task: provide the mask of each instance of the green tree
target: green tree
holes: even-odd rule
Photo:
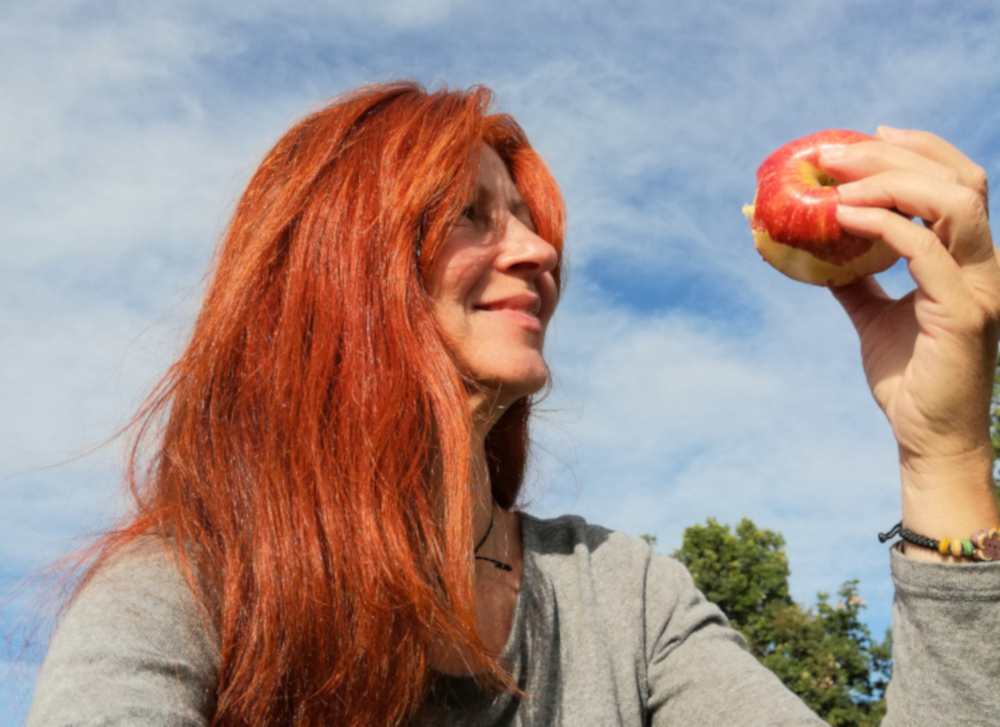
[[[784,539],[780,534],[756,528],[750,520],[743,519],[734,532],[710,518],[705,526],[695,525],[686,529],[682,547],[672,555],[687,566],[699,588],[722,609],[731,622],[745,637],[752,653],[758,658],[765,656],[774,637],[773,626],[781,608],[792,604],[788,591],[789,570],[784,550]]]
[[[831,725],[865,727],[878,725],[884,714],[884,693],[891,664],[891,634],[880,643],[873,641],[859,614],[865,603],[857,594],[857,581],[847,581],[838,592],[839,600],[830,606],[828,594],[820,593],[814,610],[795,603],[788,594],[789,569],[781,534],[757,528],[750,519],[743,519],[734,531],[710,518],[704,526],[696,525],[685,530],[682,547],[672,554],[689,568],[698,587],[726,614],[732,625],[744,635],[753,654]]]

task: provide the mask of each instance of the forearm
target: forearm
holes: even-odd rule
[[[980,725],[995,724],[1000,710],[1000,692],[996,687],[1000,674],[1000,652],[994,647],[1000,635],[1000,563],[986,563],[964,567],[918,562],[893,552],[892,569],[896,592],[893,610],[893,653],[892,678],[887,694],[888,713],[883,727],[950,724]]]

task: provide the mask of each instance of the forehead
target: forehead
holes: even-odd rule
[[[482,191],[486,192],[493,196],[500,197],[509,202],[523,202],[521,195],[514,183],[507,165],[495,150],[488,145],[484,144],[481,151],[478,185]]]

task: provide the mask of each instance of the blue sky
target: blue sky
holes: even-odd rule
[[[881,634],[892,602],[887,555],[874,536],[899,518],[894,442],[864,385],[853,331],[829,293],[783,279],[758,259],[740,208],[753,197],[755,168],[772,149],[798,136],[832,126],[872,132],[877,124],[929,129],[949,139],[997,177],[1000,118],[1000,12],[994,2],[753,0],[494,3],[457,0],[371,0],[361,3],[284,0],[107,2],[49,0],[0,7],[0,408],[0,586],[5,590],[109,523],[119,509],[117,444],[83,456],[123,424],[180,348],[197,306],[209,257],[242,186],[265,151],[297,117],[357,83],[407,78],[459,87],[482,83],[496,90],[498,109],[515,114],[560,181],[569,205],[570,282],[548,341],[555,384],[535,431],[539,445],[527,492],[529,510],[544,515],[572,512],[632,534],[656,533],[663,553],[678,546],[683,528],[711,516],[732,524],[745,515],[787,537],[794,595],[807,603],[849,578],[860,578],[869,623]],[[21,722],[35,666],[33,655],[0,665],[0,722]],[[4,632],[35,613],[19,595],[0,610]],[[901,294],[911,286],[903,266],[881,276],[888,289]]]

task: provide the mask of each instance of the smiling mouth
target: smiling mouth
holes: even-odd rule
[[[534,310],[530,310],[516,307],[502,306],[475,306],[474,310],[489,312],[507,312],[520,314],[535,318],[539,318],[539,313]]]
[[[524,314],[538,319],[541,308],[541,301],[539,297],[534,295],[523,295],[476,305],[473,309],[491,312],[496,312],[507,311]]]

